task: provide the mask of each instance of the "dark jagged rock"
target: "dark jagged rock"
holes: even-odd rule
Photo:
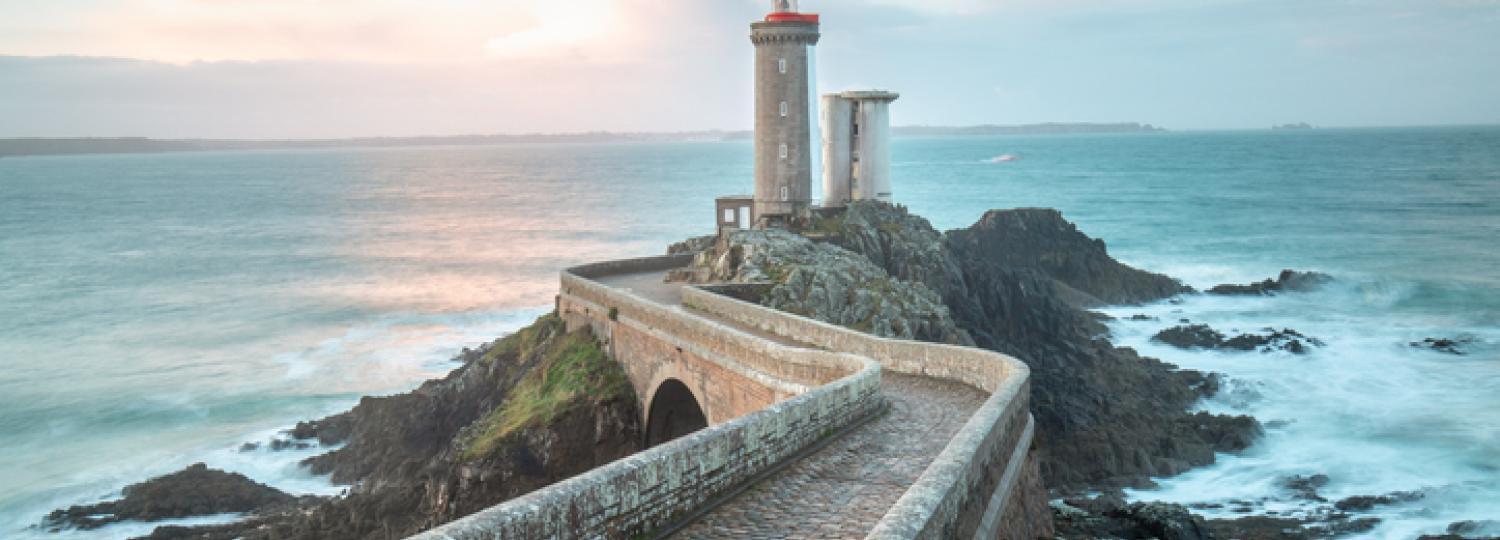
[[[1091,499],[1072,499],[1053,503],[1053,516],[1058,538],[1099,538],[1181,540],[1210,540],[1214,537],[1210,532],[1207,522],[1180,505],[1155,502],[1140,502],[1127,504],[1118,492],[1109,492]]]
[[[1475,338],[1427,338],[1419,342],[1411,342],[1409,345],[1414,348],[1430,349],[1431,350],[1461,356],[1467,354],[1463,348],[1476,342]]]
[[[1131,316],[1128,320],[1135,321],[1155,321],[1160,320],[1156,317],[1143,314],[1136,314]]]
[[[1155,301],[1193,290],[1173,278],[1128,267],[1108,255],[1104,241],[1087,237],[1055,209],[1020,209],[988,212],[972,227],[948,232],[945,236],[945,244],[949,250],[1002,267],[1014,270],[1032,270],[1057,282],[1061,289],[1055,293],[1079,306],[1077,299],[1083,299],[1082,305],[1131,304]],[[1069,294],[1073,290],[1083,295]]]
[[[1147,358],[1098,338],[1106,329],[1084,309],[1106,303],[1137,303],[1161,300],[1191,290],[1170,278],[1133,269],[1110,259],[1102,243],[1086,237],[1054,210],[991,211],[972,227],[940,234],[924,219],[885,203],[852,203],[845,213],[826,216],[816,225],[827,241],[863,256],[898,281],[918,284],[939,294],[959,329],[970,335],[976,345],[1017,357],[1032,369],[1032,401],[1045,481],[1053,489],[1149,485],[1151,476],[1170,475],[1213,462],[1215,451],[1235,452],[1260,431],[1252,418],[1187,414],[1187,410],[1207,391],[1218,387],[1203,374]]]
[[[1495,534],[1500,534],[1500,521],[1494,520],[1475,520],[1455,522],[1449,525],[1444,536],[1435,536],[1429,538],[1480,540],[1500,540]]]
[[[1327,500],[1318,494],[1318,490],[1327,485],[1330,480],[1328,476],[1321,474],[1316,474],[1309,476],[1294,476],[1282,480],[1281,486],[1286,489],[1292,491],[1297,498],[1312,501],[1323,502]]]
[[[1181,430],[1193,433],[1215,451],[1233,453],[1247,449],[1262,432],[1261,426],[1254,418],[1247,416],[1227,416],[1215,415],[1205,412],[1198,412],[1175,420],[1182,426]]]
[[[1385,495],[1373,496],[1354,496],[1341,499],[1334,504],[1336,509],[1346,512],[1362,512],[1371,510],[1375,507],[1419,500],[1424,498],[1425,494],[1419,491],[1405,491],[1401,492],[1393,492]]]
[[[1205,521],[1200,517],[1194,515],[1181,505],[1155,502],[1143,503],[1131,504],[1124,512],[1124,516],[1137,523],[1153,537],[1163,540],[1209,540],[1213,538]]]
[[[1208,326],[1201,325],[1179,326],[1162,330],[1154,336],[1151,340],[1186,349],[1198,348],[1205,349],[1215,349],[1220,347],[1226,339],[1224,335]]]
[[[1379,518],[1354,518],[1341,514],[1323,514],[1312,517],[1248,516],[1235,519],[1222,519],[1208,520],[1208,525],[1215,538],[1223,538],[1241,540],[1318,540],[1331,539],[1369,531],[1380,523]]]
[[[941,297],[925,285],[892,278],[887,272],[864,257],[833,245],[812,242],[806,238],[778,230],[741,231],[730,234],[712,250],[699,255],[693,267],[675,275],[697,280],[737,283],[771,283],[754,301],[766,306],[886,337],[968,345],[973,343],[968,335],[958,329]]]
[[[126,520],[151,521],[218,514],[252,512],[272,505],[292,503],[295,498],[277,489],[257,483],[241,474],[210,469],[201,462],[178,472],[125,487],[121,499],[92,505],[76,506],[51,512],[45,519],[42,526],[54,530],[70,527],[91,529]]]
[[[1271,352],[1278,350],[1290,352],[1294,354],[1305,354],[1310,346],[1324,346],[1323,342],[1290,329],[1276,330],[1266,328],[1267,334],[1243,334],[1230,338],[1206,325],[1199,324],[1173,327],[1163,330],[1155,335],[1151,340],[1185,349],[1210,349]]]
[[[670,255],[698,253],[713,248],[714,244],[717,239],[717,235],[709,235],[698,237],[690,238],[681,242],[673,243],[668,247],[667,252]]]
[[[315,439],[322,445],[329,446],[341,443],[348,439],[353,427],[352,416],[347,414],[339,414],[319,420],[299,422],[288,434],[296,440],[304,440]]]
[[[269,447],[272,451],[295,450],[299,450],[312,448],[313,444],[304,441],[275,438],[270,441]]]
[[[1314,290],[1332,281],[1332,277],[1326,274],[1315,272],[1299,272],[1291,270],[1283,270],[1276,279],[1268,279],[1261,282],[1244,285],[1228,284],[1218,285],[1205,292],[1209,294],[1224,295],[1271,295],[1281,292],[1302,292]]]

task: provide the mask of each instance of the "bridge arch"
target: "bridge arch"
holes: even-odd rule
[[[677,378],[666,378],[660,382],[650,396],[646,419],[646,447],[652,447],[691,433],[708,426],[707,417],[699,399],[689,387]]]

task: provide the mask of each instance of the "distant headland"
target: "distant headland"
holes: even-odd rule
[[[616,132],[602,131],[555,134],[504,134],[402,137],[367,137],[332,139],[159,139],[139,137],[0,138],[0,157],[13,156],[259,150],[373,147],[457,146],[511,144],[548,144],[723,141],[728,140],[749,140],[754,134],[748,130],[703,130],[674,132]],[[892,128],[893,136],[904,137],[1111,133],[1157,132],[1166,130],[1149,124],[1131,123],[1043,123],[1023,125],[933,126],[900,126]]]

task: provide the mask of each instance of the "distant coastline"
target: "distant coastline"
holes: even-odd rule
[[[259,150],[383,147],[472,146],[508,144],[628,143],[633,142],[686,142],[750,140],[751,131],[706,130],[701,131],[649,133],[639,132],[592,132],[557,134],[474,135],[407,137],[370,137],[330,139],[241,140],[233,139],[157,139],[142,137],[0,138],[0,157],[21,156]],[[987,125],[953,127],[937,126],[912,126],[894,127],[893,134],[899,137],[957,136],[1157,132],[1166,130],[1148,124],[1132,123],[1045,123],[1013,126]]]

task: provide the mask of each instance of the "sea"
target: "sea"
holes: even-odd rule
[[[50,509],[110,499],[129,484],[201,461],[295,493],[336,494],[343,489],[298,467],[297,461],[327,449],[271,450],[266,443],[296,422],[344,410],[363,396],[399,393],[455,368],[454,353],[506,335],[551,308],[559,269],[584,262],[662,253],[668,243],[714,230],[713,197],[752,191],[749,141],[336,149],[0,158],[0,538],[94,539],[144,534],[157,524],[126,523],[92,531],[48,532],[35,527]],[[989,209],[1052,206],[1128,264],[1180,278],[1195,287],[1263,280],[1285,268],[1326,272],[1336,280],[1320,290],[1265,297],[1186,296],[1177,302],[1108,308],[1114,342],[1187,368],[1222,373],[1224,392],[1197,405],[1211,412],[1254,415],[1266,425],[1266,435],[1249,449],[1128,496],[1193,504],[1210,517],[1307,514],[1330,504],[1298,499],[1282,485],[1291,476],[1326,475],[1322,498],[1418,491],[1423,498],[1376,508],[1377,527],[1350,538],[1407,539],[1465,520],[1500,520],[1500,126],[1056,135],[896,139],[893,150],[895,199],[942,229],[967,227]],[[1185,351],[1152,343],[1151,335],[1184,319],[1229,333],[1291,328],[1324,342],[1306,354]],[[1466,340],[1462,356],[1410,346],[1428,337]],[[227,514],[190,520],[196,524],[234,519]]]

